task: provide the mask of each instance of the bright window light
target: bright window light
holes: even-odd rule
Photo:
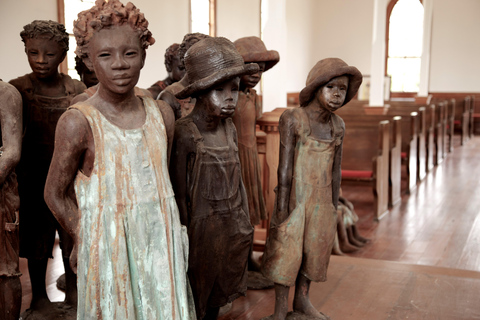
[[[64,4],[65,26],[67,33],[69,33],[69,50],[67,54],[68,75],[75,79],[80,80],[80,77],[75,69],[75,56],[76,42],[75,38],[73,34],[73,26],[74,20],[77,20],[77,15],[82,11],[87,10],[95,5],[95,0],[64,0]]]
[[[392,77],[391,88],[391,92],[418,92],[419,88],[420,71],[421,53],[422,55],[423,20],[424,10],[422,5],[419,0],[399,0],[393,9],[390,17],[388,58],[387,65],[387,73]]]
[[[191,0],[191,32],[194,33],[199,32],[208,35],[210,34],[210,0]]]

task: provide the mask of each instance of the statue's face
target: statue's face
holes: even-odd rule
[[[140,70],[143,68],[145,56],[137,33],[128,25],[121,25],[106,29],[102,29],[94,34],[89,44],[89,54],[88,58],[85,62],[89,60],[102,87],[114,93],[121,94],[125,93],[134,88],[138,81],[140,74]]]
[[[65,51],[59,43],[53,40],[47,35],[26,39],[25,45],[25,49],[31,69],[37,78],[42,79],[47,79],[58,73],[58,67],[65,57]]]
[[[214,87],[209,91],[200,97],[204,103],[207,113],[210,117],[227,118],[233,116],[238,100],[240,78],[236,76],[236,78],[223,82],[218,85]]]
[[[95,85],[99,82],[94,71],[92,71],[87,68],[86,67],[81,76],[81,78],[82,82],[88,87],[94,86]]]
[[[265,62],[256,62],[259,66],[259,72],[254,74],[248,75],[244,75],[241,77],[241,81],[242,87],[248,88],[252,88],[256,86],[261,79],[261,77],[265,69]]]
[[[332,79],[327,83],[318,89],[316,94],[316,98],[321,107],[333,112],[337,110],[343,106],[347,92],[349,80],[348,76],[341,76]]]
[[[181,80],[185,74],[186,71],[184,65],[183,66],[180,62],[180,59],[176,56],[172,58],[171,64],[170,66],[172,71],[171,72],[172,75],[171,76],[175,83]]]

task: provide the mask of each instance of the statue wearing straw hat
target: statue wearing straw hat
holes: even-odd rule
[[[237,134],[231,118],[235,110],[238,98],[241,75],[258,73],[258,64],[245,64],[232,42],[225,38],[204,38],[189,49],[185,56],[186,75],[190,83],[175,96],[180,99],[191,97],[196,98],[196,105],[192,112],[184,118],[176,121],[174,142],[170,170],[182,223],[187,226],[190,244],[188,273],[195,301],[198,319],[217,319],[219,308],[246,293],[247,267],[248,256],[253,237],[253,230],[248,213],[248,203],[241,175],[240,162],[238,155]]]
[[[279,121],[280,144],[276,206],[272,218],[264,256],[262,269],[265,276],[275,282],[275,311],[271,319],[287,319],[289,286],[295,286],[295,294],[293,303],[294,317],[302,316],[309,319],[330,319],[313,307],[309,299],[309,290],[311,281],[320,282],[326,281],[326,275],[337,226],[337,207],[341,178],[340,167],[345,126],[343,120],[334,113],[354,97],[362,81],[362,76],[358,69],[337,58],[328,58],[320,61],[314,66],[307,77],[306,86],[300,93],[301,107],[285,111]]]

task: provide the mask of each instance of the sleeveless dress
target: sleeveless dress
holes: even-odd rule
[[[265,220],[267,217],[261,182],[261,169],[258,155],[256,139],[256,119],[261,116],[261,103],[254,89],[249,89],[247,93],[239,92],[239,96],[237,105],[234,116],[232,118],[237,130],[239,155],[241,166],[242,176],[246,191],[248,200],[250,220],[252,225],[256,225],[260,224],[261,220]]]
[[[124,130],[112,124],[94,107],[82,102],[71,107],[82,112],[88,121],[93,133],[95,148],[94,168],[89,178],[79,171],[75,180],[75,189],[80,217],[80,223],[77,279],[78,285],[78,300],[77,319],[166,319],[195,319],[194,303],[187,277],[188,241],[185,227],[181,226],[178,211],[169,177],[167,163],[167,137],[161,112],[151,97],[141,97],[146,109],[146,121],[140,129]]]
[[[335,237],[337,222],[337,212],[333,204],[332,195],[332,171],[336,148],[341,145],[343,137],[342,120],[337,115],[332,114],[333,140],[318,140],[309,135],[311,131],[308,117],[302,107],[283,113],[297,118],[297,139],[294,158],[294,171],[292,180],[289,207],[289,215],[285,221],[277,221],[275,214],[271,222],[269,235],[267,239],[262,268],[263,274],[272,281],[287,286],[294,286],[299,272],[312,281],[326,281],[326,274]]]
[[[188,273],[194,296],[198,319],[203,318],[207,308],[213,308],[220,307],[246,293],[247,269],[248,256],[253,237],[253,230],[248,214],[248,206],[245,191],[241,177],[238,149],[235,142],[235,128],[230,117],[223,121],[227,139],[227,145],[219,147],[205,146],[203,137],[191,117],[179,119],[176,123],[187,135],[192,137],[196,147],[196,151],[194,157],[188,165],[187,179],[188,213],[189,220],[188,231],[190,247],[189,269]]]

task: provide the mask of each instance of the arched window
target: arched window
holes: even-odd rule
[[[391,0],[387,9],[387,36],[386,49],[387,51],[386,72],[391,78],[391,88],[392,96],[413,96],[419,91],[420,70],[422,50],[423,32],[423,20],[424,12],[421,0]]]
[[[215,14],[216,0],[190,0],[190,27],[192,33],[198,32],[212,36],[216,35],[215,21],[216,19]]]

